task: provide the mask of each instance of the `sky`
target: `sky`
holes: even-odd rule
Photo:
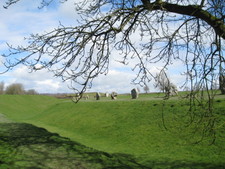
[[[21,0],[16,4],[7,9],[3,9],[4,1],[0,1],[0,53],[3,54],[8,50],[7,43],[11,45],[16,46],[25,44],[24,37],[28,37],[31,33],[39,33],[51,30],[58,26],[60,22],[65,25],[72,26],[76,25],[76,19],[79,19],[79,15],[77,14],[72,0],[68,0],[67,2],[60,4],[51,4],[50,6],[38,9],[41,0],[32,1],[28,0]],[[25,90],[33,89],[40,93],[74,93],[69,87],[70,82],[63,82],[59,79],[53,76],[54,75],[46,70],[42,70],[30,73],[28,69],[24,65],[19,65],[7,73],[0,74],[0,82],[4,82],[6,87],[13,83],[23,83]],[[131,90],[138,87],[142,92],[144,92],[142,87],[137,85],[132,84],[132,80],[136,77],[136,73],[132,71],[133,66],[132,63],[126,66],[116,62],[116,58],[117,52],[113,52],[110,67],[109,74],[100,76],[94,80],[92,88],[87,91],[90,92],[108,92],[110,93],[114,91],[120,93],[130,93]],[[172,82],[179,87],[183,85],[184,79],[181,75],[183,66],[175,63],[169,72],[169,76]],[[160,65],[154,65],[149,68],[153,74],[159,72]],[[150,92],[155,92],[158,90],[154,88],[154,82],[150,82],[148,85],[150,89]],[[0,55],[0,71],[4,70],[3,64],[4,58]]]

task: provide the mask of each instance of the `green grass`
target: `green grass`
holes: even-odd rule
[[[40,95],[34,95],[36,96],[30,95],[0,95],[0,113],[4,114],[11,119],[18,121],[29,119],[39,114],[50,107],[53,106],[61,101],[54,98]]]
[[[188,109],[187,102],[176,98],[166,102],[162,101],[157,95],[149,95],[145,94],[140,96],[140,100],[132,100],[129,95],[122,96],[116,101],[111,101],[107,98],[97,101],[92,100],[86,101],[82,101],[76,104],[68,100],[58,100],[50,97],[42,96],[0,96],[0,112],[11,119],[18,121],[31,123],[45,128],[52,132],[56,132],[63,136],[71,138],[73,140],[98,150],[110,153],[118,153],[134,155],[143,165],[155,168],[182,168],[182,166],[188,168],[209,168],[225,166],[225,128],[224,124],[225,118],[225,99],[221,97],[215,101],[215,114],[217,119],[216,132],[216,140],[215,144],[209,146],[212,137],[206,137],[200,144],[192,144],[202,137],[201,132],[192,133],[194,125],[186,129],[184,126],[188,116],[184,116]],[[162,118],[164,114],[165,126],[163,126]]]
[[[40,169],[44,168],[49,169],[68,169],[72,168],[79,169],[85,169],[118,168],[130,168],[134,169],[143,168],[147,168],[142,165],[137,163],[133,157],[123,154],[111,154],[95,150],[82,145],[78,143],[62,137],[55,133],[51,133],[46,130],[42,128],[37,127],[30,124],[22,123],[0,123],[0,134],[1,138],[0,143],[0,169],[8,169],[6,168],[15,169]]]

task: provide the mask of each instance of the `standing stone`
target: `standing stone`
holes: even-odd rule
[[[137,99],[138,97],[138,90],[135,88],[131,90],[131,93],[132,99]]]
[[[74,101],[78,101],[81,97],[82,96],[78,93],[72,98]]]
[[[177,85],[175,85],[171,83],[170,85],[171,87],[171,95],[178,95],[178,90],[176,86]]]
[[[116,100],[117,98],[117,93],[116,92],[112,92],[111,94],[111,98],[112,100]]]
[[[87,95],[83,97],[86,101],[87,100],[89,99],[89,95]]]
[[[98,91],[96,94],[96,100],[100,100],[101,95],[100,94]]]
[[[109,93],[107,91],[105,94],[105,97],[109,97]]]
[[[178,90],[176,86],[177,85],[175,85],[172,83],[169,84],[169,85],[165,87],[166,94],[167,96],[171,96],[178,95]]]

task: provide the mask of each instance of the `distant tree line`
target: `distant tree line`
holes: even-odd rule
[[[1,94],[12,95],[32,95],[39,94],[33,89],[25,90],[24,87],[24,85],[20,83],[15,83],[8,85],[5,89],[5,85],[4,82],[0,82],[0,94],[3,95]]]

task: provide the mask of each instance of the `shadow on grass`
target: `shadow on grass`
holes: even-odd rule
[[[145,162],[145,165],[138,163],[134,157],[130,155],[122,154],[110,154],[92,149],[84,146],[76,142],[74,142],[66,138],[61,137],[57,134],[48,132],[48,131],[42,128],[37,127],[33,125],[24,123],[0,123],[0,169],[8,169],[6,168],[14,169],[23,168],[32,169],[58,169],[84,169],[89,168],[93,169],[97,168],[106,169],[139,169],[162,168],[221,168],[224,166],[217,166],[209,164],[203,164],[199,163],[197,164],[181,162]]]
[[[69,140],[69,139],[61,137],[57,134],[48,132],[48,131],[42,128],[39,128],[33,125],[24,123],[0,123],[0,168],[30,168],[34,169],[43,168],[77,169],[90,168],[130,168],[148,168],[143,166],[135,161],[132,156],[120,154],[116,155],[117,154],[113,155],[86,147],[80,144]]]

